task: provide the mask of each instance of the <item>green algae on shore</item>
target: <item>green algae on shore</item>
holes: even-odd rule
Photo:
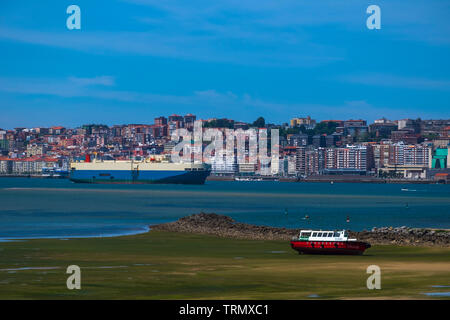
[[[423,292],[439,292],[439,288],[431,288],[432,285],[450,283],[450,248],[433,248],[386,246],[373,246],[362,256],[301,256],[291,249],[287,241],[262,241],[219,238],[214,236],[152,231],[145,234],[111,238],[74,239],[64,241],[48,239],[1,243],[0,269],[0,299],[307,299],[312,295],[318,295],[320,299],[403,298],[432,299],[440,296],[424,296]],[[68,290],[66,286],[66,267],[74,264],[80,266],[82,273],[82,290]],[[367,290],[366,285],[367,276],[366,267],[374,264],[380,266],[382,274],[382,290]]]

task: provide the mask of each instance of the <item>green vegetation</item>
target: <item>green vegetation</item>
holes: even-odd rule
[[[325,134],[329,135],[333,134],[338,126],[338,123],[330,121],[331,122],[321,122],[317,124],[314,128],[314,129],[307,130],[306,133],[309,135]]]
[[[260,241],[225,239],[212,236],[153,232],[141,235],[111,238],[58,240],[50,239],[0,243],[0,298],[5,299],[195,299],[309,299],[309,295],[315,294],[324,299],[350,298],[427,298],[422,292],[445,291],[431,285],[450,285],[450,248],[430,248],[379,246],[372,247],[362,256],[321,256],[299,255],[284,241]],[[82,271],[82,290],[67,290],[66,285],[66,268],[70,265],[79,265]],[[382,273],[381,290],[367,290],[366,285],[366,267],[373,264],[379,265]],[[28,267],[57,267],[57,269],[41,269],[13,270]]]
[[[306,131],[306,129],[304,125],[303,125],[299,127],[287,128],[280,128],[279,131],[279,136],[281,137],[285,137],[289,134],[297,134],[302,133]],[[302,129],[303,126],[303,131]]]
[[[262,117],[257,118],[253,123],[252,126],[255,127],[260,128],[264,128],[265,126],[265,119]]]
[[[280,136],[286,137],[287,134],[297,134],[301,133],[306,134],[309,136],[320,135],[324,134],[329,135],[333,134],[338,126],[338,123],[330,121],[331,122],[321,122],[316,125],[313,129],[306,129],[305,125],[302,124],[302,125],[291,128],[284,129],[280,129],[280,133],[279,131]]]
[[[3,140],[0,140],[0,150],[8,150],[9,146],[9,141],[5,139],[1,139]]]
[[[231,129],[234,128],[234,122],[233,120],[225,119],[217,119],[206,122],[204,122],[203,125],[204,128],[227,128]]]

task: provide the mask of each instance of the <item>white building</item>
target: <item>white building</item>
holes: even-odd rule
[[[221,175],[233,175],[237,173],[239,168],[237,164],[236,157],[229,157],[229,158],[217,156],[211,159],[211,172],[212,174]],[[230,162],[230,158],[232,159]]]

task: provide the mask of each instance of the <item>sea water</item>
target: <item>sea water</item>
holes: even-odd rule
[[[362,230],[385,226],[400,226],[450,229],[450,185],[424,184],[410,185],[404,184],[316,183],[210,181],[203,185],[104,185],[76,184],[64,179],[0,178],[0,239],[95,237],[104,237],[138,233],[147,231],[149,225],[172,221],[187,215],[202,212],[212,212],[230,216],[239,222],[280,227]],[[401,189],[416,190],[408,192]]]

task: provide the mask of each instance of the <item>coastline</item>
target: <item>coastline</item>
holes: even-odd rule
[[[172,222],[150,226],[151,230],[160,231],[212,235],[225,238],[229,238],[251,240],[282,240],[289,241],[293,237],[298,235],[300,229],[281,228],[265,226],[260,226],[237,222],[230,217],[213,213],[203,213],[189,215]],[[349,230],[350,237],[376,245],[422,246],[433,247],[450,247],[450,231],[441,229],[432,229],[410,228],[404,226],[395,228],[391,227],[375,228],[369,231],[365,230],[357,232]]]
[[[258,182],[265,181],[294,182],[299,183],[303,182],[308,183],[358,183],[381,184],[444,184],[431,179],[423,179],[419,180],[407,179],[389,179],[366,176],[357,176],[335,175],[331,176],[321,175],[316,175],[303,178],[280,177],[264,176],[243,177],[227,176],[208,176],[205,181],[237,181],[236,178],[248,178],[251,180],[239,182],[251,182],[256,181]],[[65,176],[45,176],[37,174],[33,174],[31,175],[0,175],[0,178],[20,178],[43,179],[70,179]],[[122,184],[126,185],[128,183],[115,183],[118,184]]]
[[[1,243],[0,251],[7,254],[0,255],[0,281],[2,285],[0,299],[128,299],[217,299],[362,299],[441,299],[439,295],[448,290],[436,286],[450,283],[450,248],[409,247],[392,245],[374,246],[364,256],[320,255],[299,256],[286,241],[262,241],[231,239],[209,235],[156,231],[134,236],[97,239],[74,239],[66,242],[53,239]],[[383,290],[367,290],[365,285],[367,277],[366,267],[373,264],[382,266]],[[76,264],[82,269],[82,290],[67,290],[66,283],[68,275],[64,272],[68,266]]]
[[[368,176],[340,175],[317,175],[315,176],[311,176],[304,178],[276,177],[264,176],[259,176],[245,177],[250,180],[242,182],[280,181],[278,182],[309,183],[358,183],[381,184],[443,184],[430,179],[417,180],[407,179],[387,179]],[[206,181],[236,181],[234,176],[209,176]]]
[[[441,295],[448,290],[437,287],[449,284],[450,248],[446,247],[383,245],[373,246],[364,256],[322,255],[299,256],[285,240],[259,241],[184,232],[169,232],[153,229],[149,232],[132,236],[101,238],[73,239],[66,241],[51,239],[6,242],[1,244],[0,252],[8,253],[0,255],[0,281],[2,285],[0,299],[204,299],[389,299],[442,299]],[[367,290],[365,285],[367,276],[366,267],[373,264],[383,266],[383,290]],[[83,291],[67,290],[65,269],[72,264],[78,265],[82,271]],[[268,227],[254,227],[263,230]]]
[[[143,227],[139,230],[123,232],[88,235],[71,235],[23,237],[4,237],[0,238],[0,243],[15,242],[21,242],[31,240],[55,240],[88,239],[117,238],[121,237],[142,235],[155,231],[204,235],[211,235],[223,238],[244,240],[267,241],[288,241],[297,236],[301,229],[298,229],[249,224],[237,222],[230,217],[213,213],[202,213],[185,216],[175,221],[160,224],[156,224]],[[423,247],[450,247],[450,229],[428,228],[411,228],[403,226],[401,227],[388,227],[374,228],[368,232],[368,230],[356,231],[348,230],[350,237],[376,245],[420,246]]]
[[[5,242],[15,242],[31,240],[44,240],[49,239],[58,240],[81,239],[104,238],[111,238],[127,236],[133,236],[143,234],[150,232],[150,226],[143,226],[142,230],[138,230],[125,232],[98,234],[81,236],[77,235],[67,236],[66,235],[62,236],[47,236],[25,237],[4,237],[0,238],[0,243]]]

